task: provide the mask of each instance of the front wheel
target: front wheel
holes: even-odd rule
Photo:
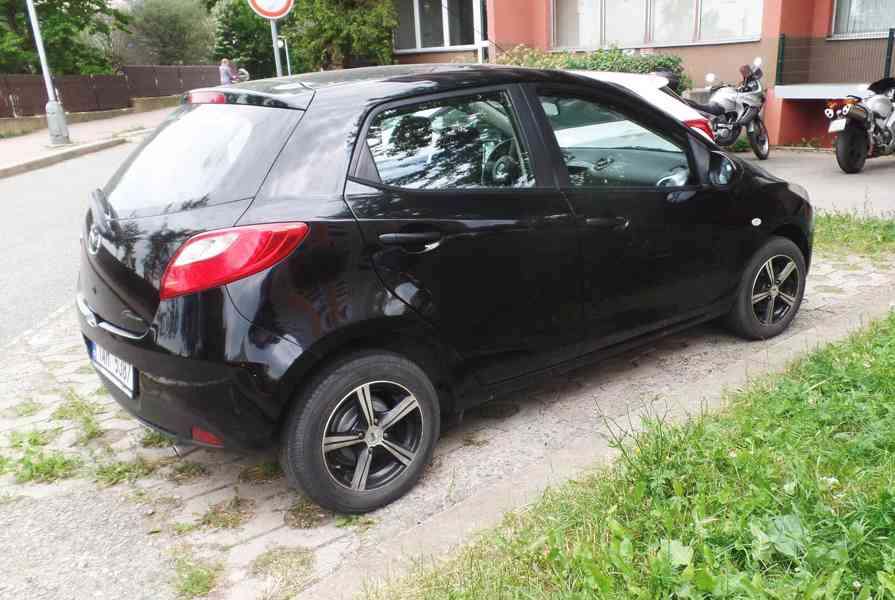
[[[806,270],[804,255],[797,245],[787,238],[773,237],[752,257],[743,273],[734,307],[727,317],[728,323],[735,333],[747,339],[760,340],[775,337],[787,329],[798,312],[804,295]]]
[[[415,364],[399,355],[387,352],[365,352],[350,356],[331,365],[320,373],[298,397],[284,429],[281,462],[289,481],[322,507],[341,513],[357,514],[367,512],[383,506],[402,496],[415,485],[432,456],[440,428],[439,402],[436,391],[427,375]]]
[[[760,118],[756,118],[753,126],[747,135],[750,145],[754,153],[759,160],[766,160],[769,156],[769,150],[770,150],[768,133],[765,125]]]
[[[837,136],[835,147],[837,161],[840,167],[845,173],[852,174],[859,173],[864,167],[869,151],[869,146],[867,133],[857,126],[849,125]]]

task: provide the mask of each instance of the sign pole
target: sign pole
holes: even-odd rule
[[[57,100],[46,56],[38,18],[34,7],[33,0],[27,0],[26,2],[37,48],[49,101],[46,106],[46,114],[51,143],[55,145],[70,144],[69,134],[64,108]]]
[[[275,59],[276,71],[277,78],[283,76],[282,66],[278,42],[277,19],[270,19],[272,40]]]

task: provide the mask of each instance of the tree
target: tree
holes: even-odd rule
[[[275,74],[273,50],[269,22],[254,13],[245,0],[218,0],[213,12],[217,23],[216,29],[214,55],[216,59],[228,58],[239,67],[246,68],[254,78],[270,77]],[[287,27],[293,18],[291,14],[287,19],[280,22],[281,30]]]
[[[367,64],[392,64],[393,32],[398,24],[393,0],[297,0],[295,14],[296,26],[287,32],[287,37],[312,68],[352,67]]]
[[[207,11],[202,0],[133,0],[131,11],[131,23],[136,43],[150,53],[160,65],[205,63],[211,58],[214,44],[214,25],[212,17]]]
[[[97,36],[107,38],[114,29],[125,29],[127,18],[121,11],[112,8],[106,0],[37,0],[35,3],[50,67],[54,74],[90,74],[111,72],[111,65],[101,48],[91,43],[89,38]],[[40,73],[40,65],[25,2],[21,0],[0,0],[0,72],[11,73]]]

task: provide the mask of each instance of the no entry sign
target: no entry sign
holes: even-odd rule
[[[260,16],[269,19],[280,19],[286,16],[294,8],[294,0],[248,0],[250,7]]]

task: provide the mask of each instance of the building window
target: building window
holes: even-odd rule
[[[394,46],[396,51],[417,51],[445,49],[470,49],[476,46],[476,18],[475,9],[477,0],[396,0],[399,25],[394,34]]]
[[[735,41],[760,38],[763,0],[554,0],[554,45],[558,48],[596,48],[613,46],[628,47]]]
[[[850,35],[866,33],[883,33],[895,26],[895,3],[890,0],[837,0],[834,28],[834,35]]]

